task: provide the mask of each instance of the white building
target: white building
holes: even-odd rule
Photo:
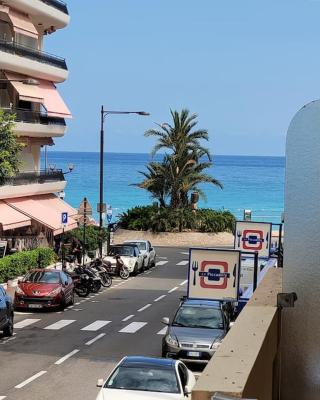
[[[71,217],[65,230],[71,230],[78,225],[72,217],[77,211],[62,201],[56,194],[63,192],[66,185],[63,171],[50,168],[41,169],[40,151],[42,147],[53,145],[55,138],[62,137],[66,131],[66,119],[71,117],[71,113],[58,92],[56,85],[66,80],[68,76],[68,70],[64,58],[49,54],[44,51],[44,44],[56,30],[66,27],[70,19],[66,5],[59,0],[7,0],[0,3],[0,108],[16,115],[15,133],[19,141],[25,145],[21,155],[21,167],[19,173],[0,187],[0,238],[4,240],[14,237],[13,247],[33,247],[40,243],[53,243],[53,238],[61,233],[61,212],[67,211]]]

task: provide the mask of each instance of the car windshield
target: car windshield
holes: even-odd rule
[[[25,282],[41,283],[45,283],[56,284],[60,282],[60,276],[58,272],[44,271],[33,271],[35,272],[31,272],[25,276],[24,281]]]
[[[109,256],[113,256],[117,255],[124,256],[134,256],[134,247],[132,246],[121,246],[117,247],[111,247],[109,252]]]
[[[140,251],[142,250],[142,251],[146,250],[146,243],[142,242],[131,242],[136,245],[137,245]]]
[[[222,313],[220,309],[211,307],[207,307],[199,306],[200,307],[192,306],[181,306],[178,311],[175,317],[172,325],[175,326],[198,328],[221,329],[224,327]]]
[[[176,375],[174,369],[164,368],[157,368],[153,366],[142,366],[122,366],[118,367],[106,383],[104,387],[106,388],[143,391],[173,393],[180,393]]]

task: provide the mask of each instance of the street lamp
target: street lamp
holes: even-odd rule
[[[101,114],[100,145],[100,188],[99,199],[98,210],[99,216],[100,242],[99,247],[100,257],[102,257],[102,235],[103,219],[103,215],[106,211],[105,205],[103,202],[104,198],[103,197],[103,191],[104,169],[104,122],[107,115],[116,114],[114,115],[121,114],[119,115],[130,114],[134,114],[142,116],[149,116],[150,113],[143,111],[116,111],[104,110],[104,106],[102,104],[101,109]]]

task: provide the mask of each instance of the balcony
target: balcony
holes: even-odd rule
[[[48,4],[48,5],[53,7],[66,14],[69,15],[67,5],[63,2],[59,0],[41,0],[43,3]]]
[[[32,77],[56,82],[62,82],[68,77],[68,70],[65,59],[50,54],[45,52],[22,45],[12,41],[8,41],[0,40],[0,69],[11,71],[22,74],[32,76]]]
[[[42,170],[29,172],[28,171],[20,172],[13,177],[5,178],[0,186],[0,199],[4,199],[28,196],[58,192],[62,191],[66,186],[66,182],[62,170],[56,170],[52,171],[48,170]]]

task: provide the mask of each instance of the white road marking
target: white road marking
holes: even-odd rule
[[[185,285],[188,281],[189,280],[184,280],[184,281],[180,283],[180,287],[181,286]]]
[[[189,255],[189,252],[180,252],[180,254],[185,255]]]
[[[40,372],[36,374],[19,384],[14,387],[17,389],[19,389],[25,386],[46,373],[48,372],[46,371],[40,371]]]
[[[181,261],[175,265],[179,266],[183,266],[188,264],[190,262],[187,260],[182,260],[184,261]]]
[[[96,331],[100,329],[110,323],[111,323],[111,321],[99,320],[98,320],[81,329],[83,331]]]
[[[74,350],[58,360],[53,364],[58,365],[59,365],[63,363],[65,361],[71,357],[75,354],[79,352],[81,350],[76,349]]]
[[[172,288],[172,289],[167,292],[170,293],[171,293],[178,289],[178,287],[176,287]]]
[[[160,296],[153,301],[156,302],[157,302],[166,297],[166,295],[162,295]]]
[[[59,320],[61,321],[57,321],[57,322],[46,327],[43,329],[50,330],[59,330],[68,325],[76,321],[77,320]]]
[[[16,329],[20,329],[28,326],[37,322],[41,320],[42,319],[25,319],[21,321],[15,324],[14,323],[14,328]]]
[[[169,257],[163,256],[157,256],[158,259],[166,259]]]
[[[33,313],[21,312],[15,311],[14,314],[17,315],[33,315]]]
[[[76,302],[75,305],[79,305],[80,303],[81,302]]]
[[[166,334],[167,330],[167,327],[162,328],[159,332],[157,332],[158,335],[162,335]]]
[[[126,317],[121,321],[124,322],[125,322],[134,317],[134,315],[130,315]]]
[[[147,325],[147,322],[132,322],[124,328],[119,331],[121,333],[135,333],[146,325]]]
[[[144,273],[146,274],[144,275],[147,275],[151,273],[153,271],[149,271]]]
[[[106,333],[102,333],[98,335],[94,338],[85,343],[85,345],[89,346],[106,335]]]
[[[156,264],[156,266],[161,266],[166,264],[169,262],[166,260],[160,260],[162,261],[158,261]]]
[[[146,305],[136,311],[141,312],[150,307],[152,304],[148,304]]]

